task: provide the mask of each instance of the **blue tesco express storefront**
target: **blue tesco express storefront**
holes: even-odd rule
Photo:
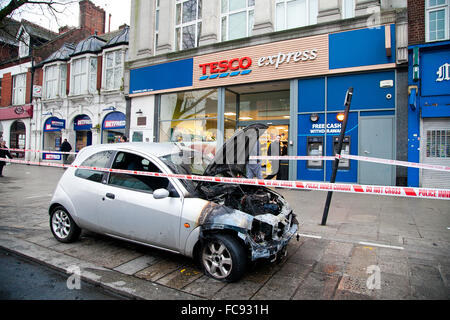
[[[409,58],[408,87],[409,95],[408,118],[408,161],[430,164],[450,166],[450,41],[445,41],[412,46],[409,47]],[[408,168],[408,185],[438,188],[450,188],[450,173],[446,172]]]
[[[342,125],[336,116],[344,110],[344,101],[347,88],[354,87],[354,93],[344,141],[344,152],[350,154],[395,159],[396,153],[397,76],[395,30],[395,24],[389,24],[374,28],[368,28],[287,40],[175,60],[130,70],[130,95],[133,105],[140,106],[154,95],[155,107],[155,141],[166,141],[184,136],[173,132],[188,133],[207,143],[211,135],[219,145],[236,130],[246,125],[257,122],[265,123],[273,130],[280,130],[276,135],[286,138],[288,155],[317,155],[332,156]],[[341,161],[336,181],[368,184],[395,185],[396,175],[395,167],[354,161]],[[326,181],[330,179],[332,165],[331,161],[289,161],[289,179],[294,180]],[[199,112],[184,119],[180,118],[182,107],[195,105]],[[130,112],[139,112],[138,108]]]

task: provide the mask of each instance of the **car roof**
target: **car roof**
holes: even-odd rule
[[[186,148],[182,144],[178,143],[169,142],[165,143],[156,143],[134,142],[127,143],[104,144],[96,145],[92,145],[84,148],[80,151],[78,159],[83,160],[87,157],[98,152],[110,150],[111,151],[132,151],[139,152],[152,155],[158,157],[160,157],[179,152],[181,150]]]

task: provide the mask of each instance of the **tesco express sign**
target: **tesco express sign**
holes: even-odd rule
[[[199,64],[199,68],[201,68],[202,75],[200,79],[201,80],[220,78],[224,78],[228,76],[232,77],[240,74],[243,75],[250,74],[253,61],[249,56],[244,57]],[[274,66],[277,70],[282,64],[297,63],[302,61],[315,60],[318,55],[318,49],[310,49],[312,50],[297,51],[285,53],[280,52],[276,55],[263,56],[257,59],[257,63],[258,67]]]

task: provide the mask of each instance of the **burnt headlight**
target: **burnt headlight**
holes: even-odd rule
[[[253,222],[251,232],[253,240],[258,243],[260,242],[269,241],[272,239],[272,227],[271,225],[261,221],[257,220],[253,220]]]

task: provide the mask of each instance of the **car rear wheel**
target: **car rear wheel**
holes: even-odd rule
[[[55,208],[52,212],[50,216],[50,227],[53,234],[55,238],[59,241],[64,243],[68,243],[76,241],[81,233],[81,230],[76,224],[68,212],[64,208],[59,206]]]
[[[200,257],[202,266],[206,274],[217,280],[228,282],[233,282],[239,280],[245,273],[247,259],[245,250],[238,240],[229,235],[217,234],[216,235],[212,235],[206,239],[202,248]]]

